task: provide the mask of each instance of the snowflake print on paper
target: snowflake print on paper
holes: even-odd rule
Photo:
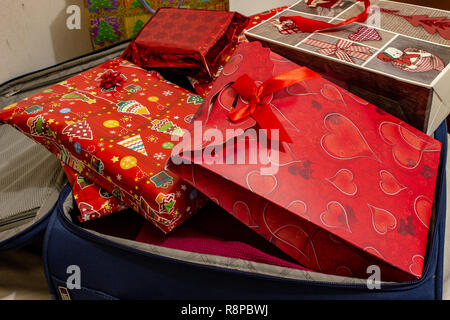
[[[157,160],[162,160],[166,158],[166,155],[161,152],[157,153],[155,153],[153,157]]]
[[[162,93],[164,96],[171,96],[173,93],[173,91],[167,90]]]

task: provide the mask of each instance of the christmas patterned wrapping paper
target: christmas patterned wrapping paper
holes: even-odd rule
[[[69,167],[64,164],[64,168],[70,184],[72,188],[72,192],[80,210],[79,221],[83,222],[109,215],[127,208],[121,201],[104,189],[98,186]],[[250,17],[249,26],[254,26],[281,11],[287,7],[281,7],[266,11]],[[197,93],[203,97],[212,89],[212,81],[206,81],[190,78],[191,83]],[[214,77],[214,79],[219,76],[224,64],[231,56],[238,43],[238,41],[231,50],[221,58],[223,62],[221,66]],[[246,41],[242,33],[239,38],[239,42]]]
[[[165,164],[176,142],[172,142],[172,136],[182,136],[203,99],[166,81],[155,72],[148,72],[120,58],[116,58],[53,86],[5,108],[0,113],[0,120],[13,126],[54,153],[63,164],[114,196],[123,203],[141,214],[166,233],[171,230],[194,213],[199,206],[205,201],[204,197],[173,174],[165,170]],[[86,220],[100,215],[91,204],[80,208],[82,216]]]
[[[258,84],[272,77],[297,68],[297,65],[261,46],[258,42],[240,44],[194,119],[203,123],[202,133],[212,128],[218,129],[228,143],[214,144],[219,134],[210,134],[209,139],[198,140],[195,131],[191,133],[197,143],[198,153],[189,153],[189,141],[176,151],[181,157],[193,161],[178,165],[172,156],[167,168],[179,175],[246,225],[273,243],[306,267],[324,273],[356,277],[367,277],[367,267],[373,265],[380,266],[382,278],[387,281],[402,281],[421,278],[426,251],[441,144],[418,130],[321,77],[292,85],[261,98],[270,108],[292,139],[293,143],[281,142],[279,152],[260,142],[263,136],[248,132],[248,128],[255,128],[255,120],[251,117],[239,123],[232,123],[227,118],[230,111],[245,107],[247,102],[230,85],[246,74]],[[225,131],[239,128],[247,131],[230,144],[230,135]],[[248,160],[239,164],[226,164],[236,162],[237,156]],[[260,160],[251,164],[252,155]],[[276,171],[261,171],[270,167]]]
[[[211,80],[222,62],[221,58],[230,50],[237,39],[248,23],[248,19],[236,12],[195,10],[171,8],[161,8],[140,31],[123,53],[121,57],[143,68],[148,68],[174,72],[178,74]]]
[[[295,3],[284,11],[246,32],[247,38],[263,42],[274,51],[298,64],[307,66],[317,72],[327,73],[327,78],[338,84],[346,83],[348,90],[374,104],[427,134],[432,134],[450,112],[450,94],[447,89],[450,78],[449,66],[450,60],[450,12],[446,11],[383,0],[370,0],[371,4],[369,18],[363,23],[353,23],[337,28],[311,33],[301,32],[291,20],[281,21],[280,17],[286,16],[307,18],[335,24],[356,16],[365,9],[363,3],[352,0],[333,0],[325,1],[303,0]]]
[[[88,221],[96,219],[118,212],[128,209],[129,208],[114,195],[72,169],[69,165],[67,165],[62,162],[62,164],[72,190],[73,197],[79,210],[78,220],[82,223]]]
[[[131,38],[135,36],[152,16],[156,10],[162,7],[175,7],[223,11],[228,11],[229,7],[229,0],[145,0],[150,10],[144,7],[141,0],[85,0],[86,13],[93,45],[95,50],[100,49]]]

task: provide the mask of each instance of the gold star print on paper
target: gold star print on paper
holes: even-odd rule
[[[112,156],[114,157],[110,160],[114,163],[115,163],[119,161],[119,157],[115,156]]]

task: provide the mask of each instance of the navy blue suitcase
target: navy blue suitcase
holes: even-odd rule
[[[123,240],[119,234],[112,236],[93,230],[84,228],[72,221],[74,207],[70,188],[66,187],[61,194],[58,205],[52,215],[45,235],[44,252],[44,265],[50,291],[55,299],[185,299],[192,300],[281,299],[285,300],[298,299],[442,299],[443,259],[446,206],[446,177],[445,168],[447,153],[447,136],[446,123],[442,123],[434,136],[443,143],[443,149],[437,185],[436,202],[435,227],[430,239],[423,277],[419,280],[403,283],[381,283],[381,289],[369,289],[365,279],[357,280],[306,272],[302,272],[264,265],[244,263],[209,255],[201,255],[144,244],[131,240]],[[72,274],[70,266],[77,266],[79,273],[79,288],[72,288],[74,284],[69,281]]]

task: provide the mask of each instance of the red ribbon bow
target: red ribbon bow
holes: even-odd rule
[[[285,20],[290,20],[297,25],[298,29],[302,32],[312,33],[316,31],[347,25],[356,22],[365,22],[369,16],[370,8],[370,0],[357,0],[363,2],[365,7],[363,12],[356,16],[337,24],[327,23],[327,22],[310,19],[299,16],[284,16],[279,18],[280,22],[287,21]]]
[[[108,71],[102,74],[100,79],[101,79],[100,87],[103,89],[109,89],[112,87],[118,86],[122,84],[124,81],[124,77],[123,79],[122,73],[113,71],[112,70],[108,70]]]
[[[245,120],[249,117],[252,117],[262,129],[268,129],[267,134],[269,138],[271,134],[270,130],[275,129],[279,130],[279,141],[292,142],[289,136],[281,123],[273,112],[269,104],[264,100],[273,93],[296,83],[320,77],[320,75],[305,67],[302,67],[283,73],[267,80],[259,86],[246,74],[237,79],[232,86],[248,103],[244,106],[238,109],[233,110],[228,114],[228,118],[233,122],[240,122]]]

